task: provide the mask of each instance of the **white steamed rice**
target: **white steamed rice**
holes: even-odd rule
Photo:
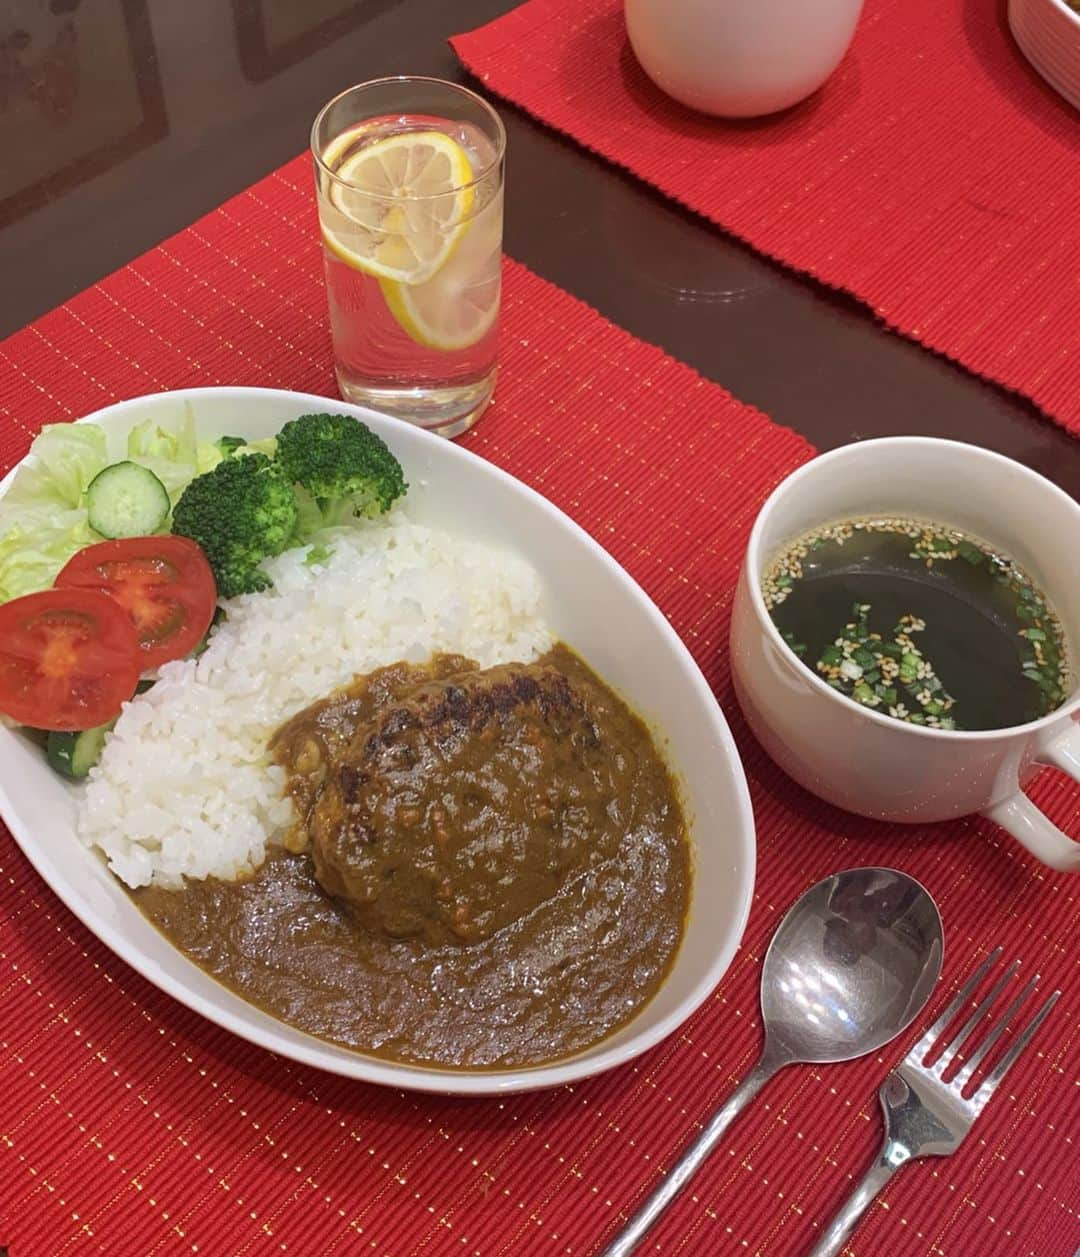
[[[233,878],[257,867],[293,820],[292,804],[283,793],[284,772],[268,759],[267,741],[283,720],[358,675],[402,659],[421,663],[435,651],[464,653],[484,667],[507,661],[530,661],[551,644],[538,612],[540,584],[537,574],[522,558],[415,523],[400,508],[381,520],[334,535],[326,565],[308,565],[306,547],[290,551],[266,565],[275,589],[235,599],[201,658],[167,664],[151,690],[127,704],[88,783],[77,826],[82,841],[103,851],[112,870],[129,885],[178,885],[183,876]]]

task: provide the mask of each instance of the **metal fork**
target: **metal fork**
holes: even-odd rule
[[[1039,981],[1037,973],[1016,996],[976,1050],[948,1083],[942,1079],[959,1050],[984,1018],[1020,965],[1016,960],[979,1003],[931,1067],[923,1063],[930,1050],[1003,952],[999,946],[976,970],[930,1028],[883,1083],[879,1092],[887,1131],[879,1156],[829,1225],[809,1257],[837,1257],[866,1210],[897,1170],[916,1158],[949,1155],[955,1152],[1014,1062],[1024,1050],[1062,993],[1054,991],[1002,1058],[968,1099],[962,1094],[973,1075]]]

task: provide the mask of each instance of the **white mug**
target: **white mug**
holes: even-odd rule
[[[768,114],[792,106],[819,88],[837,67],[851,42],[864,0],[625,0],[625,15],[629,41],[642,68],[663,91],[692,108],[724,117],[750,117]]]
[[[1053,765],[1080,782],[1080,686],[1061,707],[1035,721],[1009,728],[975,732],[933,729],[906,723],[868,708],[830,687],[789,649],[767,611],[760,584],[761,572],[784,544],[821,525],[855,517],[902,515],[958,527],[1015,559],[1043,591],[1058,614],[1073,652],[1080,646],[1080,504],[1043,477],[1010,459],[974,446],[930,438],[900,437],[854,443],[816,458],[783,481],[764,504],[752,531],[732,611],[731,654],[735,692],[752,731],[779,766],[808,790],[849,811],[886,821],[933,822],[977,812],[993,819],[1047,866],[1080,872],[1080,845],[1055,826],[1029,799],[1023,789],[1044,765]]]

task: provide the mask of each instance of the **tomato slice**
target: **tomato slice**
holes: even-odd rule
[[[107,541],[92,545],[75,554],[56,577],[55,588],[91,590],[110,595],[124,610],[134,624],[142,657],[142,667],[146,670],[189,654],[206,635],[216,607],[216,588],[213,573],[202,549],[195,542],[183,537],[162,535]]]
[[[129,618],[114,600],[96,591],[54,590],[24,596],[0,605],[0,711],[21,723],[41,729],[71,731],[93,728],[113,719],[134,692],[143,666],[136,633]]]

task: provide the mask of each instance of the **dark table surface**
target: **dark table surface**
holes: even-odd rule
[[[324,100],[353,83],[387,74],[419,73],[468,82],[446,42],[449,35],[483,24],[513,6],[516,0],[189,0],[175,3],[123,0],[0,0],[0,335],[13,331],[166,237],[305,148],[311,120]],[[824,449],[869,436],[918,433],[971,441],[1014,456],[1080,497],[1080,444],[1017,398],[888,331],[861,304],[778,267],[506,105],[499,105],[509,132],[506,250],[640,337],[653,341]]]

